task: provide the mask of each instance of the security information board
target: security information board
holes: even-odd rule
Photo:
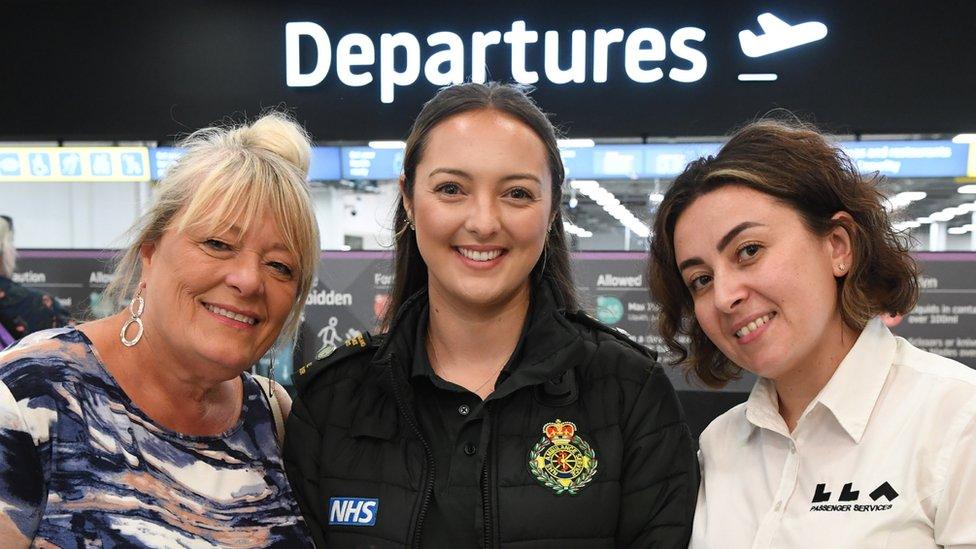
[[[293,365],[312,361],[317,350],[326,344],[341,345],[345,340],[375,326],[387,303],[391,284],[392,255],[386,252],[323,252],[318,275],[307,300],[297,349],[279,349],[275,361],[275,377],[286,386],[292,384]],[[920,348],[949,357],[976,369],[976,253],[920,253],[916,256],[922,271],[918,307],[903,317],[885,319],[893,332]],[[638,342],[664,352],[654,325],[658,309],[648,296],[644,254],[628,252],[582,252],[574,255],[575,277],[584,309],[604,323],[623,330]],[[54,295],[79,318],[109,315],[123,305],[104,302],[100,297],[110,279],[112,251],[51,251],[21,250],[15,281]],[[755,378],[747,375],[718,391],[705,389],[672,367],[668,371],[683,403],[693,432],[697,435],[712,419],[733,405],[744,401]],[[264,358],[258,370],[267,370],[268,358]]]

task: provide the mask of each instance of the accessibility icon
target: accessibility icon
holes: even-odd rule
[[[51,175],[51,168],[50,155],[47,153],[37,152],[39,153],[30,153],[28,157],[31,176],[43,177]]]
[[[81,158],[78,153],[60,153],[59,155],[60,173],[64,176],[80,176],[82,173]]]
[[[145,172],[142,154],[137,153],[124,153],[121,155],[122,167],[122,173],[126,176],[142,176]]]
[[[113,171],[110,154],[105,152],[99,153],[92,153],[90,157],[91,171],[92,175],[97,176],[111,176]]]
[[[15,153],[0,153],[0,176],[19,176],[21,173],[21,166],[19,156]]]

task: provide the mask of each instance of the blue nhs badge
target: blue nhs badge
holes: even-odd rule
[[[329,501],[329,525],[352,526],[374,526],[378,511],[379,499],[343,497],[332,497]]]

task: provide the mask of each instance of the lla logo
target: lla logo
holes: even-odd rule
[[[344,497],[332,497],[329,501],[329,524],[343,526],[374,526],[378,511],[379,499]]]
[[[900,495],[886,480],[866,495],[871,499],[871,502],[859,503],[861,490],[855,489],[853,482],[845,483],[836,498],[836,503],[830,503],[835,499],[825,483],[817,484],[811,503],[810,511],[821,512],[876,512],[889,510],[893,507],[892,502]]]

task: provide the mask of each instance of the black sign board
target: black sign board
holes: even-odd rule
[[[886,2],[833,0],[617,2],[564,1],[557,4],[514,2],[321,2],[193,1],[100,3],[14,0],[5,5],[0,27],[6,67],[0,93],[0,139],[168,139],[229,115],[256,114],[266,107],[287,104],[318,140],[402,139],[422,103],[442,84],[464,78],[534,82],[537,99],[572,136],[643,136],[718,135],[773,108],[787,107],[837,133],[954,133],[976,129],[970,91],[976,87],[976,51],[970,40],[976,33],[976,3],[966,0]]]

